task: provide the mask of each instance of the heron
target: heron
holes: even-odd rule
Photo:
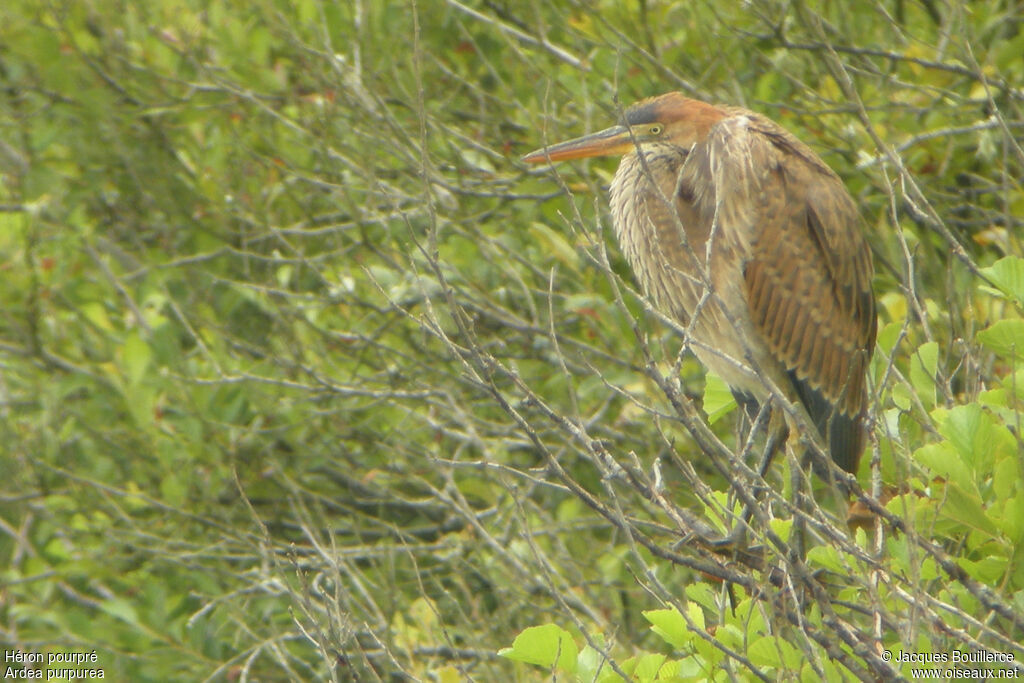
[[[614,233],[641,289],[657,309],[683,326],[697,358],[725,381],[749,417],[779,395],[805,409],[832,461],[855,476],[866,439],[867,371],[877,332],[871,251],[862,228],[858,208],[839,176],[810,148],[770,118],[741,107],[710,104],[673,92],[637,102],[625,110],[622,124],[531,152],[522,159],[532,164],[600,156],[622,157],[610,186],[609,200]],[[764,476],[775,448],[767,448],[759,470]],[[830,482],[830,467],[818,463],[813,470]],[[777,442],[784,441],[789,428],[782,420]]]

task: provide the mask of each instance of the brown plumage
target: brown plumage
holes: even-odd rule
[[[702,362],[722,377],[738,396],[764,402],[771,394],[766,380],[803,405],[824,437],[832,459],[845,470],[855,473],[863,446],[867,366],[875,343],[876,317],[871,285],[873,269],[870,251],[861,230],[857,208],[838,176],[808,147],[767,117],[742,108],[713,105],[672,93],[635,103],[625,114],[625,124],[528,154],[523,160],[532,163],[605,155],[623,156],[610,188],[610,203],[617,239],[642,288],[658,308],[688,328],[695,353]]]

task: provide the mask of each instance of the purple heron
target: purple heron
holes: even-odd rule
[[[622,158],[610,187],[611,214],[617,240],[643,291],[660,311],[687,328],[691,346],[702,363],[723,378],[749,414],[778,392],[803,405],[820,434],[832,460],[846,472],[856,473],[865,438],[866,372],[875,342],[877,323],[872,288],[873,264],[856,205],[839,177],[811,149],[771,119],[742,108],[708,104],[674,92],[641,101],[625,110],[624,124],[538,150],[522,158],[529,163],[614,155]],[[827,468],[814,468],[828,481]]]

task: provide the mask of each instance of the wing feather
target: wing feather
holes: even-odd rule
[[[832,458],[847,471],[855,471],[863,442],[863,419],[866,403],[866,366],[873,350],[876,332],[876,315],[871,287],[872,271],[869,247],[861,231],[857,208],[839,178],[808,148],[772,121],[745,111],[746,134],[721,143],[733,157],[742,151],[747,161],[733,168],[735,175],[748,174],[739,184],[724,176],[717,178],[719,216],[744,219],[726,227],[744,232],[749,248],[744,266],[744,283],[751,319],[772,354],[786,369],[802,402],[828,442]],[[754,210],[727,207],[729,203],[753,202]],[[713,130],[708,144],[715,143]]]
[[[696,354],[740,392],[758,394],[757,380],[740,367],[748,358],[780,386],[790,382],[792,397],[801,401],[826,440],[833,459],[846,470],[855,472],[862,445],[866,392],[865,371],[876,339],[870,251],[862,234],[857,208],[839,178],[807,147],[775,123],[748,110],[723,108],[724,115],[685,154],[657,145],[645,151],[646,165],[634,155],[626,155],[611,186],[611,202],[618,238],[645,291],[664,309],[692,328]],[[704,292],[705,264],[716,297],[695,316],[695,307]]]

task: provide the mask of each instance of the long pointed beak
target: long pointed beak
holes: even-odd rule
[[[529,163],[542,163],[549,160],[553,162],[571,159],[600,156],[623,155],[634,149],[634,144],[631,138],[629,129],[623,125],[617,125],[601,131],[560,143],[534,151],[522,157],[522,161]]]

